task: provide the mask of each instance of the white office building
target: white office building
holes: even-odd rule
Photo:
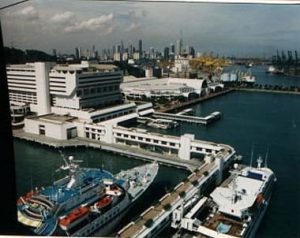
[[[56,65],[53,63],[43,63],[41,62],[18,65],[8,65],[7,70],[8,86],[10,101],[10,105],[19,106],[30,105],[30,110],[38,115],[47,114],[58,108],[81,110],[87,108],[99,108],[110,105],[120,103],[122,98],[120,87],[123,77],[122,71],[118,70],[115,66],[107,65],[92,64],[86,61],[80,64],[66,65]]]
[[[109,65],[90,64],[87,62],[77,65],[70,65],[64,66],[58,65],[52,68],[49,74],[50,95],[52,96],[52,105],[55,107],[61,107],[73,109],[79,109],[95,107],[102,107],[113,104],[120,103],[122,98],[120,90],[120,84],[123,78],[122,71],[118,70],[115,66]]]
[[[159,79],[155,78],[138,78],[134,79],[128,78],[130,79],[124,79],[124,81],[121,85],[121,89],[125,96],[138,99],[143,97],[150,98],[158,98],[163,96],[168,98],[182,96],[188,97],[192,93],[200,95],[206,95],[209,91],[207,85],[206,79],[196,79],[174,78],[163,78]]]
[[[53,64],[49,63],[36,63],[31,63],[19,65],[10,65],[6,67],[7,73],[9,96],[10,104],[14,106],[18,106],[22,107],[26,105],[30,105],[30,110],[38,114],[46,114],[50,112],[51,108],[49,90],[49,70]]]

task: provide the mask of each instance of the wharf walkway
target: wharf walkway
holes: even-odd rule
[[[28,141],[35,142],[40,144],[45,145],[56,148],[74,147],[81,146],[87,146],[89,145],[85,142],[80,139],[82,138],[75,138],[68,140],[60,140],[44,136],[45,135],[39,135],[25,132],[23,129],[15,129],[17,130],[13,130],[13,136],[16,138],[22,139]]]
[[[191,116],[179,114],[175,114],[158,112],[154,112],[153,117],[157,118],[173,120],[181,122],[193,123],[198,124],[202,124],[206,125],[222,117],[220,112],[214,112],[209,115],[205,117]]]
[[[188,177],[186,181],[180,183],[174,188],[173,192],[167,194],[162,197],[156,205],[152,206],[146,210],[141,214],[137,220],[133,221],[126,226],[118,232],[118,237],[125,238],[146,237],[148,233],[151,233],[151,230],[154,230],[156,226],[162,226],[162,223],[166,222],[174,210],[178,208],[185,200],[190,198],[196,194],[199,190],[199,189],[209,176],[209,172],[216,169],[216,165],[213,161],[213,163],[207,163],[198,169]],[[148,224],[152,222],[154,224]]]
[[[23,139],[25,140],[34,142],[56,148],[77,147],[89,147],[99,149],[110,152],[115,153],[132,158],[144,160],[149,161],[156,161],[162,164],[174,167],[186,169],[190,171],[193,171],[200,166],[203,162],[195,159],[191,160],[184,160],[180,159],[177,155],[171,154],[173,155],[152,152],[136,147],[129,146],[122,144],[110,144],[85,138],[75,138],[68,140],[60,140],[54,139],[41,135],[27,133],[20,129],[21,130],[14,130],[13,134],[15,138]]]

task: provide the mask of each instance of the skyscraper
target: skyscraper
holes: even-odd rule
[[[142,40],[139,40],[139,49],[138,47],[140,56],[141,58],[142,54]]]
[[[121,40],[120,53],[124,53],[124,44],[122,40]]]
[[[79,54],[79,50],[77,46],[75,49],[75,59],[79,60],[78,59],[80,58]]]
[[[165,47],[164,50],[164,59],[167,60],[169,59],[169,47]]]
[[[129,58],[130,57],[132,57],[133,53],[133,46],[131,42],[129,42],[128,47]]]
[[[174,60],[175,56],[175,45],[172,43],[171,42],[169,49],[169,59]]]
[[[182,39],[180,39],[176,41],[176,55],[181,55],[182,53]]]
[[[53,49],[53,56],[56,57],[57,57],[57,53],[56,49]]]

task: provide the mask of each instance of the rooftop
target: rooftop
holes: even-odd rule
[[[32,119],[42,121],[44,121],[49,122],[62,124],[66,122],[70,122],[78,118],[72,116],[66,115],[60,115],[51,113],[51,114],[42,115],[40,116],[36,116],[29,119]]]
[[[119,68],[118,67],[112,64],[100,64],[84,61],[80,63],[82,64],[59,64],[53,67],[54,70],[81,70],[82,73],[87,72],[108,72],[115,71]]]

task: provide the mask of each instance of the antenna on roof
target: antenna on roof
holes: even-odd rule
[[[264,167],[268,168],[267,167],[267,160],[269,152],[269,145],[268,145],[266,154],[265,159],[265,163]]]

